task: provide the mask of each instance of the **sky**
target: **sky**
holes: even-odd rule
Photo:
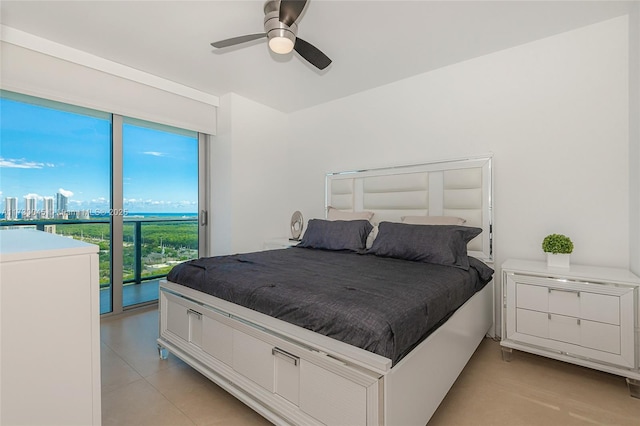
[[[111,123],[108,115],[94,116],[58,110],[0,98],[0,211],[4,213],[6,197],[17,197],[19,210],[24,208],[24,196],[38,197],[38,210],[43,208],[42,197],[56,197],[57,192],[69,196],[69,210],[88,210],[98,213],[108,211],[110,196],[110,165]],[[123,188],[124,208],[130,212],[197,213],[198,178],[197,163],[197,138],[126,123],[123,128]]]

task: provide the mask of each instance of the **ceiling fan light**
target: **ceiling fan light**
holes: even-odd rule
[[[294,41],[289,38],[282,36],[278,36],[276,37],[272,37],[269,41],[269,46],[271,50],[275,53],[280,54],[285,54],[289,53],[293,50],[294,46]]]

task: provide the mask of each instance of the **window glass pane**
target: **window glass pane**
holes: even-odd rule
[[[0,229],[16,226],[26,226],[83,240],[100,246],[101,313],[111,311],[110,245],[109,224],[110,188],[111,122],[109,114],[98,112],[3,91],[0,97]]]
[[[125,211],[123,237],[123,282],[123,307],[158,299],[158,280],[166,275],[175,263],[198,257],[198,142],[196,133],[125,118],[123,129],[123,206]]]

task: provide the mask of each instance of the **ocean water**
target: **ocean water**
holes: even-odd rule
[[[167,213],[147,212],[131,212],[126,215],[125,218],[129,217],[144,218],[191,218],[198,219],[198,212]]]

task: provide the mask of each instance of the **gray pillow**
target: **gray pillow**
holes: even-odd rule
[[[296,247],[302,247],[332,250],[350,250],[357,251],[365,248],[366,239],[373,227],[368,220],[352,220],[344,221],[340,220],[332,221],[317,219],[312,219],[308,221],[307,230],[303,236],[301,243]]]
[[[379,256],[390,257],[414,261],[452,266],[467,270],[469,269],[469,262],[467,254],[467,243],[482,232],[481,228],[470,227],[455,225],[415,225],[402,223],[383,222],[379,223],[379,232],[369,252]]]

